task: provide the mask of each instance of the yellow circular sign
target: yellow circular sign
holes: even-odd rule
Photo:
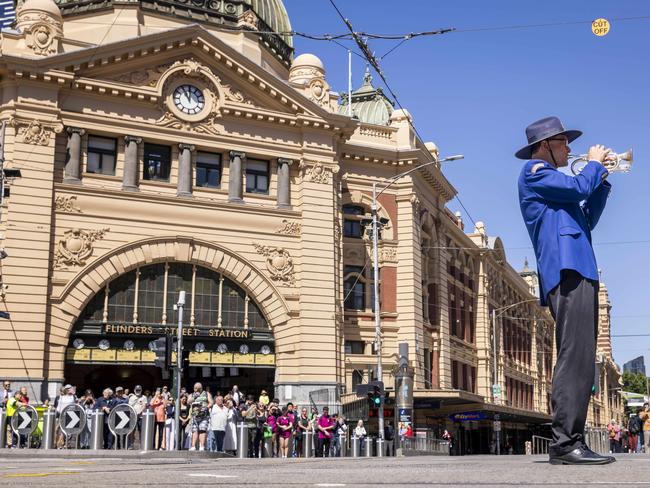
[[[603,18],[599,18],[592,22],[592,30],[593,34],[600,37],[604,36],[608,34],[610,30],[610,24],[608,20]]]

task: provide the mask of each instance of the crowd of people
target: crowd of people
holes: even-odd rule
[[[103,445],[104,449],[121,448],[141,448],[142,417],[146,410],[154,413],[154,449],[174,451],[180,438],[181,449],[230,453],[235,454],[238,450],[237,424],[243,422],[247,428],[246,450],[249,457],[271,456],[276,457],[301,457],[304,453],[305,432],[312,433],[315,457],[341,456],[343,446],[352,434],[362,441],[369,435],[361,419],[351,428],[344,417],[336,413],[330,414],[328,407],[297,408],[291,403],[282,406],[278,399],[271,399],[266,391],[262,390],[258,397],[243,394],[236,385],[226,393],[218,391],[213,394],[197,382],[191,392],[181,387],[179,414],[180,437],[175,431],[176,402],[166,385],[151,392],[136,384],[132,392],[122,387],[105,388],[97,398],[90,389],[78,395],[74,385],[66,384],[55,398],[44,403],[60,415],[69,404],[79,404],[85,411],[89,420],[94,412],[104,412]],[[138,426],[127,439],[115,438],[108,427],[109,413],[119,404],[129,404],[138,416]],[[26,387],[13,394],[10,382],[4,381],[3,404],[9,417],[14,414],[20,403],[29,404]],[[78,444],[83,450],[91,447],[91,422],[87,422],[79,437]],[[70,440],[61,432],[57,422],[56,447],[61,448],[70,447]],[[394,440],[394,428],[388,420],[384,432],[386,441]],[[21,447],[21,441],[14,435],[12,447]]]
[[[614,419],[608,424],[607,429],[609,437],[610,449],[610,453],[650,453],[650,403],[645,403],[642,408],[637,409],[636,414],[632,414],[626,424],[621,424]]]

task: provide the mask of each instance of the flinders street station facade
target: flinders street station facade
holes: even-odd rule
[[[191,352],[183,383],[201,381],[213,391],[228,391],[234,384],[255,395],[265,388],[282,402],[329,404],[344,409],[355,401],[354,386],[373,377],[375,363],[371,244],[366,231],[373,182],[384,182],[404,170],[438,159],[437,146],[416,137],[406,110],[396,110],[368,74],[348,101],[329,86],[324,65],[314,54],[295,55],[290,35],[291,23],[281,0],[154,1],[146,0],[26,0],[18,4],[15,24],[0,34],[0,115],[5,178],[0,223],[2,286],[0,309],[10,317],[0,320],[0,376],[19,386],[28,384],[35,400],[54,397],[63,383],[100,392],[105,387],[142,385],[148,390],[167,382],[155,366],[149,342],[176,329],[178,291],[186,291],[184,345]],[[516,441],[550,420],[549,399],[554,352],[553,320],[535,301],[536,273],[515,271],[507,262],[501,239],[490,236],[482,222],[471,229],[445,207],[457,192],[436,164],[393,184],[379,199],[379,216],[387,221],[379,240],[380,289],[384,382],[392,386],[399,342],[408,342],[415,379],[415,422],[418,429],[435,431],[453,423],[462,443],[475,453],[487,450],[495,413],[500,415],[505,433]],[[609,302],[601,290],[600,387],[589,413],[595,427],[622,413],[618,372],[609,347]],[[509,309],[491,325],[491,311]],[[495,368],[501,392],[492,389]]]

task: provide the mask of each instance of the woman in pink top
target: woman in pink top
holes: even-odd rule
[[[155,416],[155,428],[154,432],[157,436],[157,442],[153,445],[159,450],[163,450],[166,448],[165,443],[165,437],[164,432],[166,416],[166,403],[163,397],[160,389],[157,389],[154,397],[151,402],[151,408],[153,409]]]
[[[290,418],[287,413],[288,413],[288,409],[285,407],[283,407],[281,416],[277,420],[278,434],[280,446],[280,457],[287,458],[288,456],[289,441],[291,437],[292,433],[292,423]]]

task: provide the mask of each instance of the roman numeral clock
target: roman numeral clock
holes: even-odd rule
[[[206,103],[205,97],[202,90],[191,84],[182,84],[173,90],[173,101],[176,108],[181,112],[188,115],[196,115],[200,113],[205,109]]]

